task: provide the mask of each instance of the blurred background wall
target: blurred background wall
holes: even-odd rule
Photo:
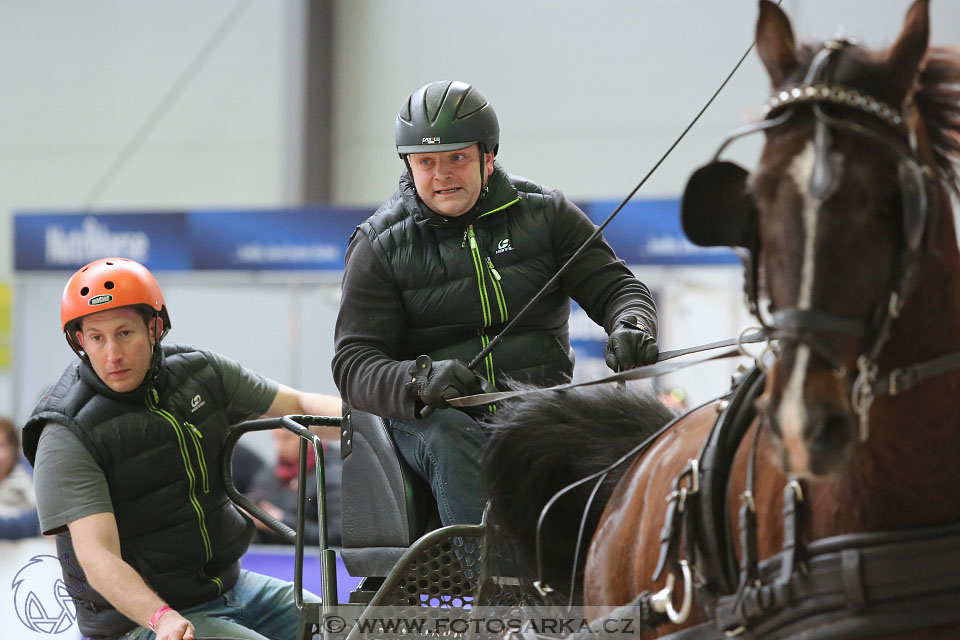
[[[0,369],[0,412],[24,419],[38,396],[72,357],[59,332],[59,294],[72,269],[52,274],[14,271],[14,212],[136,212],[295,207],[314,204],[373,208],[393,192],[402,165],[393,150],[393,121],[399,105],[414,88],[438,78],[472,82],[495,106],[503,127],[500,160],[508,170],[559,188],[576,202],[616,201],[624,197],[672,143],[738,60],[752,39],[757,2],[741,0],[490,0],[479,4],[441,0],[166,0],[162,3],[125,0],[1,0],[0,5],[0,317],[0,345],[11,357]],[[329,367],[340,274],[327,272],[270,273],[158,273],[173,317],[172,339],[219,350],[284,383],[334,393]],[[739,268],[719,267],[637,267],[637,274],[655,290],[663,311],[661,346],[669,349],[729,337],[748,321],[741,304]],[[710,109],[636,197],[677,198],[687,175],[710,155],[726,133],[756,116],[769,87],[753,53]],[[889,44],[899,31],[908,0],[783,0],[800,38],[849,34],[877,47]],[[713,365],[671,380],[697,402],[726,388],[730,365]],[[933,43],[957,44],[960,39],[960,2],[933,0]],[[751,164],[761,138],[740,142],[729,155]]]

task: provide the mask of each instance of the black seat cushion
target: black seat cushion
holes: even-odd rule
[[[406,548],[425,533],[439,525],[437,506],[428,484],[415,474],[398,453],[387,429],[386,419],[345,406],[343,431],[342,504],[342,556],[349,573],[356,576],[385,576]]]

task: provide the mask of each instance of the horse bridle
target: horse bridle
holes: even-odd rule
[[[845,380],[849,374],[821,336],[825,333],[842,334],[865,339],[867,346],[857,360],[857,372],[851,388],[851,404],[859,419],[861,441],[869,435],[868,415],[875,396],[885,393],[894,395],[922,379],[960,365],[960,354],[953,354],[947,363],[943,358],[899,369],[879,378],[876,362],[888,338],[892,323],[900,314],[910,289],[936,209],[937,184],[932,172],[919,161],[915,134],[907,126],[900,112],[871,95],[828,80],[838,57],[850,43],[844,40],[827,42],[814,57],[803,83],[779,90],[765,103],[766,119],[734,131],[721,145],[710,162],[692,175],[685,189],[682,208],[683,227],[695,245],[740,247],[746,270],[745,289],[750,312],[759,320],[769,340],[806,345]],[[810,196],[825,198],[833,183],[828,160],[833,130],[844,130],[874,141],[896,159],[903,214],[903,242],[896,273],[868,319],[842,317],[814,309],[787,308],[774,311],[768,323],[760,312],[757,278],[759,248],[758,213],[746,189],[747,170],[718,158],[728,145],[739,138],[786,123],[801,105],[809,105],[815,118],[815,163],[809,186]],[[824,105],[838,105],[866,115],[903,134],[904,140],[892,138],[847,118],[836,117],[825,112]],[[715,216],[717,200],[730,204],[721,216]],[[719,190],[727,195],[708,204],[708,200]]]

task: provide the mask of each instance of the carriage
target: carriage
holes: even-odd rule
[[[411,620],[455,609],[471,609],[475,603],[514,604],[508,579],[495,576],[489,568],[485,524],[442,526],[430,487],[413,473],[393,447],[384,419],[345,407],[344,417],[290,416],[249,421],[236,426],[227,440],[222,472],[228,493],[235,503],[255,515],[295,547],[295,591],[302,624],[297,640],[307,640],[315,635],[325,638],[359,637],[364,622],[374,621],[365,636],[381,636],[384,632],[374,618],[376,612],[396,616],[405,611]],[[231,476],[230,459],[235,445],[244,434],[278,428],[289,430],[301,437],[297,526],[295,530],[278,521],[237,490]],[[343,461],[342,528],[341,558],[350,575],[362,579],[346,602],[339,602],[335,552],[327,544],[327,522],[321,442],[308,426],[337,426],[340,430]],[[303,539],[307,482],[316,482],[321,580],[320,605],[302,601],[304,543]],[[311,448],[318,461],[314,478],[307,478],[306,458]]]
[[[870,52],[842,39],[797,49],[788,17],[772,2],[761,0],[756,44],[775,90],[763,120],[731,135],[709,165],[694,173],[684,196],[683,223],[692,242],[737,247],[744,258],[747,301],[773,348],[773,360],[743,374],[729,393],[673,421],[650,420],[642,398],[612,387],[530,393],[499,410],[487,458],[492,490],[489,516],[481,526],[436,528],[428,491],[403,467],[380,420],[351,410],[340,424],[344,445],[344,563],[366,579],[346,607],[404,606],[441,610],[495,603],[514,607],[563,595],[603,609],[600,615],[575,637],[611,637],[604,621],[629,618],[638,634],[686,640],[733,638],[931,638],[960,636],[960,478],[955,459],[960,441],[960,262],[951,199],[958,195],[957,160],[960,156],[960,56],[929,47],[929,0],[915,0],[896,43],[885,52]],[[759,131],[768,139],[754,174],[719,159],[727,143]],[[280,426],[302,435],[301,459],[311,438],[305,417],[286,417],[278,423],[249,423],[237,431]],[[307,615],[317,621],[336,604],[330,550],[324,549],[324,605]],[[598,453],[592,461],[575,460],[580,480],[567,487],[570,443]],[[510,572],[491,568],[492,559],[514,558]],[[552,519],[538,517],[547,502],[555,507]],[[528,463],[559,456],[555,466]]]

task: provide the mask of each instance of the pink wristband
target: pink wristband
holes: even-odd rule
[[[157,610],[153,615],[149,621],[149,625],[151,630],[155,630],[155,625],[165,613],[174,609],[168,605],[164,605]]]

